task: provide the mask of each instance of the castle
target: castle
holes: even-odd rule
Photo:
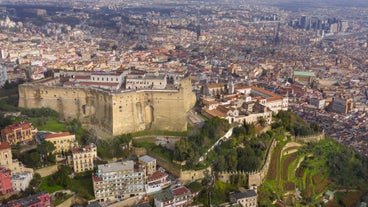
[[[186,114],[194,105],[196,100],[195,95],[192,91],[192,87],[190,79],[184,75],[160,74],[149,74],[145,77],[152,77],[156,80],[161,78],[163,82],[155,83],[148,83],[148,80],[141,76],[136,76],[137,80],[133,80],[134,77],[128,75],[137,72],[127,71],[129,72],[117,73],[105,72],[78,74],[67,73],[68,77],[57,77],[53,79],[36,83],[28,83],[19,86],[19,107],[34,108],[48,107],[59,112],[64,119],[68,120],[77,119],[83,124],[88,125],[92,125],[100,129],[113,136],[147,130],[186,131],[187,127]],[[130,84],[134,81],[141,83],[142,87],[126,88],[127,76]],[[159,87],[154,87],[158,84]]]

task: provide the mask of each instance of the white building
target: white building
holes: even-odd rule
[[[166,187],[170,186],[171,185],[171,181],[169,178],[167,173],[161,171],[157,171],[147,178],[146,191],[147,194],[149,194],[160,191]]]
[[[134,161],[130,160],[129,161],[110,163],[108,164],[98,165],[97,173],[92,175],[93,186],[95,198],[100,201],[112,200],[116,199],[127,198],[132,195],[136,195],[145,193],[145,172],[144,168],[134,166]]]
[[[154,73],[135,72],[127,75],[126,82],[126,89],[134,90],[149,89],[165,89],[167,85],[167,78],[166,74]]]
[[[22,172],[20,173],[16,173],[11,175],[12,186],[15,191],[24,191],[29,185],[29,184],[33,177],[33,174],[30,172]]]
[[[98,72],[94,72],[91,74],[84,75],[80,75],[78,74],[73,76],[68,82],[64,83],[64,86],[80,86],[93,87],[105,89],[110,90],[117,90],[122,86],[124,77],[123,79],[124,74],[122,72],[116,71],[110,71],[108,72],[100,71]]]

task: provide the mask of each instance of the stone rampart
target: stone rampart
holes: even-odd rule
[[[305,136],[298,136],[294,137],[296,136],[291,137],[292,141],[306,143],[315,142],[319,142],[321,140],[325,139],[325,133],[323,132],[315,135]]]
[[[244,175],[244,174],[248,176],[248,186],[257,185],[255,186],[260,186],[263,182],[264,179],[267,175],[269,167],[271,160],[273,150],[277,143],[278,142],[274,139],[273,139],[267,150],[265,159],[263,164],[259,171],[249,172],[238,171],[230,172],[221,172],[217,174],[218,179],[223,182],[228,183],[230,182],[230,177],[233,175]]]
[[[116,93],[105,91],[99,89],[80,87],[66,87],[44,84],[24,84],[19,86],[19,106],[27,108],[36,108],[47,107],[55,110],[61,114],[64,119],[68,120],[77,119],[83,124],[93,125],[114,136],[127,133],[131,133],[146,130],[181,131],[186,131],[187,127],[186,114],[194,105],[196,100],[195,95],[192,91],[191,81],[187,78],[181,81],[179,90],[155,90],[127,91]]]
[[[180,171],[180,178],[183,183],[186,183],[197,180],[201,180],[205,178],[207,176],[211,176],[212,172],[212,168],[210,167],[208,167],[208,168],[200,170],[192,170]]]

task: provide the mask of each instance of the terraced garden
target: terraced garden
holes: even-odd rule
[[[304,159],[310,159],[304,154],[296,152],[302,146],[277,146],[274,151],[271,161],[269,171],[266,178],[265,185],[268,188],[273,192],[276,192],[279,197],[287,199],[287,198],[295,197],[296,189],[300,190],[303,201],[308,202],[309,204],[321,202],[323,193],[327,190],[331,182],[326,176],[324,172],[317,168],[312,170],[304,166]]]

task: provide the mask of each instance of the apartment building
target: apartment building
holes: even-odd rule
[[[20,173],[12,174],[11,177],[12,186],[14,191],[24,191],[29,185],[29,184],[33,177],[33,174],[30,172],[22,172]]]
[[[66,152],[73,149],[73,147],[78,146],[78,144],[76,140],[75,135],[68,132],[61,132],[59,133],[49,134],[45,135],[45,141],[47,141],[53,143],[55,147],[55,151],[54,149],[53,153],[59,153]]]
[[[74,172],[78,173],[93,170],[95,166],[95,161],[97,157],[97,148],[95,144],[92,143],[84,147],[74,147],[72,151],[71,161],[74,171]]]
[[[130,160],[128,161],[118,162],[100,165],[98,165],[96,174],[92,174],[93,187],[96,200],[102,201],[125,198],[138,194],[145,193],[145,172],[144,168],[135,165],[134,161]]]
[[[155,206],[158,207],[179,207],[190,206],[193,200],[193,196],[190,190],[184,186],[182,186],[177,188],[163,191],[159,193],[155,194],[154,201]]]

